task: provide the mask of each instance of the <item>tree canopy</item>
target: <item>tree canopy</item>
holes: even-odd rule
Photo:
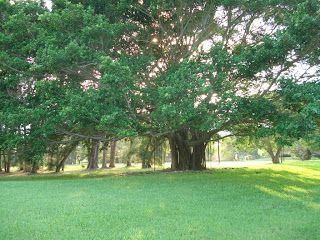
[[[133,136],[163,136],[169,139],[172,157],[172,169],[205,169],[205,147],[208,142],[219,138],[219,132],[226,131],[232,135],[243,135],[258,134],[263,135],[280,134],[284,142],[290,138],[296,138],[313,130],[319,123],[319,102],[320,4],[318,0],[262,1],[241,0],[203,1],[127,0],[123,1],[53,0],[52,10],[47,9],[43,1],[12,1],[0,0],[0,100],[1,148],[7,150],[18,149],[30,152],[30,161],[40,161],[42,155],[50,145],[88,140],[108,141]],[[303,72],[295,70],[303,65],[311,70]]]

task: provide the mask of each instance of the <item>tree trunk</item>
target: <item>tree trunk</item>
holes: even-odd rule
[[[306,148],[303,158],[303,160],[311,160],[311,159],[312,154],[309,148]]]
[[[107,154],[108,142],[104,142],[103,151],[102,167],[103,168],[107,168]]]
[[[126,165],[127,167],[131,167],[132,165],[130,158],[128,161],[127,159]]]
[[[282,147],[277,147],[277,149],[275,155],[272,149],[271,143],[269,141],[267,144],[267,148],[266,150],[270,156],[272,160],[272,163],[276,164],[280,163],[280,159],[279,158],[281,151]]]
[[[0,149],[0,172],[2,172],[2,153]]]
[[[38,167],[35,160],[33,160],[32,164],[32,168],[31,173],[37,173]]]
[[[91,144],[92,145],[88,147],[88,165],[87,169],[96,169],[98,167],[97,164],[97,156],[100,142],[95,140],[92,140]]]
[[[292,151],[293,153],[303,161],[306,160],[311,160],[312,154],[309,148],[305,148],[298,143],[297,144]]]
[[[54,170],[54,164],[55,166],[54,161],[53,159],[55,157],[52,155],[54,155],[53,151],[54,151],[52,147],[50,150],[48,163],[47,164],[47,171],[50,171]]]
[[[116,145],[116,141],[112,142],[111,141],[110,156],[110,162],[109,167],[111,168],[115,167],[115,161]]]
[[[127,160],[126,163],[126,167],[130,167],[132,166],[131,161],[132,155],[131,151],[132,151],[135,138],[130,138],[129,152],[128,153],[126,156]]]
[[[105,149],[103,149],[103,155],[102,164],[102,168],[107,168],[106,162],[107,154],[107,150]]]
[[[171,153],[171,168],[174,172],[175,171],[179,169],[178,153],[178,150],[176,145],[176,141],[174,136],[172,133],[169,138],[169,142]]]
[[[172,159],[171,170],[202,170],[206,168],[205,159],[205,152],[206,144],[203,142],[197,144],[197,145],[192,147],[188,145],[188,135],[191,134],[187,131],[180,131],[179,133],[171,134],[169,137],[169,141],[171,152]],[[199,133],[192,133],[192,140],[195,141],[199,139],[201,134]]]
[[[62,168],[64,171],[64,166],[65,162],[69,156],[77,146],[77,144],[74,145],[73,144],[63,157],[61,161],[57,164],[56,169],[57,174]]]
[[[99,158],[98,157],[99,153],[100,141],[97,141],[95,145],[94,154],[94,162],[95,168],[99,168],[98,163]]]
[[[151,168],[151,163],[150,165],[151,159],[151,155],[149,155],[149,149],[151,141],[151,138],[149,138],[149,140],[147,144],[146,143],[146,148],[144,153],[143,155],[142,164],[142,168]]]
[[[11,152],[9,151],[6,153],[8,154],[7,159],[7,161],[5,165],[5,172],[8,173],[10,172],[11,162]]]
[[[24,162],[23,161],[19,161],[19,171],[24,171]]]

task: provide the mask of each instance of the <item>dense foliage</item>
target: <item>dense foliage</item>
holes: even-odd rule
[[[132,136],[165,137],[169,139],[172,156],[172,169],[201,169],[205,167],[205,149],[208,141],[219,138],[219,132],[226,131],[233,135],[257,134],[261,136],[280,135],[279,141],[285,144],[290,138],[298,138],[314,130],[319,121],[319,71],[320,2],[315,0],[273,1],[165,1],[151,0],[145,1],[129,0],[125,1],[55,0],[50,11],[42,1],[13,1],[0,0],[0,100],[0,120],[1,130],[0,145],[7,155],[20,152],[25,153],[24,158],[35,166],[42,158],[43,154],[58,145],[64,147],[63,152],[68,153],[75,143],[85,142],[92,162],[99,148],[98,141],[111,141]],[[308,66],[312,71],[294,73],[299,66]]]

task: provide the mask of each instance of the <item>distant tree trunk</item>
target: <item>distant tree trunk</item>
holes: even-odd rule
[[[104,142],[103,152],[102,167],[103,168],[107,168],[107,151],[108,143],[106,142]]]
[[[21,153],[18,153],[21,151],[21,147],[19,145],[17,148],[18,155],[17,153],[17,162],[19,166],[19,171],[24,171],[25,154]]]
[[[4,171],[7,172],[7,167],[6,154],[4,150],[3,152],[3,161],[4,167]]]
[[[64,166],[65,162],[69,156],[74,150],[77,146],[77,144],[74,144],[70,146],[70,148],[65,154],[62,158],[60,162],[57,164],[55,172],[58,172],[56,173],[60,172],[61,169],[64,170]]]
[[[205,150],[206,146],[205,142],[200,142],[196,145],[192,147],[187,144],[188,136],[191,133],[187,131],[181,131],[170,135],[169,138],[170,149],[171,149],[172,162],[171,166],[172,170],[202,170],[206,168],[205,159]],[[201,138],[201,134],[197,133],[192,133],[192,141],[196,141]]]
[[[95,167],[92,166],[93,160],[92,150],[90,150],[88,148],[88,164],[87,169],[91,169]],[[91,149],[91,147],[89,148]]]
[[[100,141],[97,141],[95,145],[94,154],[94,162],[95,168],[99,168],[98,163],[99,157],[98,159],[99,153]]]
[[[38,167],[38,166],[35,160],[32,161],[32,166],[31,173],[37,173]]]
[[[127,159],[126,165],[127,167],[131,167],[132,165],[130,158],[128,161]]]
[[[112,141],[114,142],[111,142],[110,155],[110,162],[109,167],[113,168],[114,166],[115,168],[115,161],[116,145],[116,141]]]
[[[0,149],[0,172],[2,172],[2,151]]]
[[[88,164],[87,169],[93,169],[94,167],[94,162],[93,164],[94,158],[94,149],[93,145],[94,141],[92,140],[91,140],[89,145],[87,151]]]
[[[5,172],[8,173],[10,172],[11,162],[11,158],[12,156],[10,151],[7,151],[7,161],[5,163]]]
[[[310,149],[308,148],[304,148],[306,147],[301,146],[301,144],[297,143],[291,151],[298,157],[303,161],[306,160],[311,160],[312,154]]]
[[[97,159],[100,142],[96,140],[92,140],[91,144],[88,148],[88,165],[87,169],[96,169],[98,167],[97,164]]]
[[[30,163],[32,163],[32,159],[31,159],[30,155],[26,155],[26,159],[25,159],[23,164],[24,166],[23,165],[24,169],[24,172],[31,172],[32,168],[32,164]]]
[[[268,141],[266,150],[270,156],[272,160],[272,163],[276,164],[280,163],[280,159],[279,158],[281,151],[282,147],[277,147],[277,149],[275,155],[272,149],[271,143],[269,142]]]
[[[147,144],[146,143],[146,148],[144,153],[143,155],[142,164],[142,168],[151,168],[150,159],[149,155],[148,154],[151,140],[150,138]]]
[[[173,134],[169,137],[169,142],[171,153],[171,169],[174,171],[179,169],[178,152],[178,151],[175,138]]]
[[[312,153],[311,152],[309,148],[308,147],[305,151],[305,154],[303,156],[303,160],[311,160]]]
[[[54,162],[53,158],[54,158],[53,148],[51,148],[49,153],[49,157],[47,165],[47,171],[51,171],[54,170],[54,164],[55,166]]]
[[[131,162],[131,158],[132,156],[131,152],[133,148],[133,146],[134,138],[130,138],[129,153],[127,155],[126,167],[128,167],[132,166]]]
[[[23,161],[19,161],[19,169],[20,171],[24,171],[24,162]]]

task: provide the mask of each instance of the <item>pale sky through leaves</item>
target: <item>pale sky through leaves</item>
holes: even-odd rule
[[[305,64],[300,63],[296,63],[294,67],[289,70],[289,75],[294,75],[297,77],[302,76],[300,75],[307,76],[313,76],[316,72],[317,71],[315,67],[311,68],[309,68],[309,66]],[[52,1],[50,0],[44,0],[49,10],[51,10],[52,6]],[[203,49],[208,49],[210,48],[210,44],[208,40],[206,44],[205,42],[202,46],[205,48]]]

